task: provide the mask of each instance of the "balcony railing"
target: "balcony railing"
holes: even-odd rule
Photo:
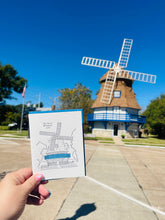
[[[127,122],[138,123],[142,124],[146,123],[146,117],[141,115],[126,114],[112,113],[95,113],[93,114],[88,114],[87,117],[87,121],[91,122],[92,121],[118,121]]]

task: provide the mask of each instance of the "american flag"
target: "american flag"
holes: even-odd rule
[[[26,82],[25,85],[23,89],[22,97],[24,98],[25,96],[26,86]]]

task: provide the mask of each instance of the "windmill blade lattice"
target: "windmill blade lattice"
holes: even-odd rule
[[[110,69],[107,73],[106,79],[103,92],[101,99],[101,102],[105,104],[110,103],[112,96],[115,83],[116,79],[117,73],[116,71],[110,71]]]
[[[131,49],[132,48],[133,40],[131,39],[124,39],[121,51],[119,58],[119,59],[118,63],[121,67],[126,68],[128,63],[129,58]]]
[[[88,57],[83,57],[82,60],[81,64],[84,65],[92,66],[97,67],[108,69],[112,68],[114,66],[115,62],[113,61],[111,61],[100,59]]]
[[[154,83],[152,84],[156,83],[156,75],[153,75],[144,73],[136,72],[127,70],[123,72],[127,72],[134,80],[141,81],[149,83]]]

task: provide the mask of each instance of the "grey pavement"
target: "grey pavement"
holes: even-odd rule
[[[56,219],[61,220],[68,219],[91,219],[89,220],[111,219],[115,220],[124,219],[138,220],[145,219],[158,219],[158,215],[151,210],[147,209],[133,201],[127,199],[120,195],[115,193],[112,191],[107,189],[100,185],[94,183],[86,178],[80,178],[76,183],[74,187],[67,198]],[[111,187],[116,190],[137,200],[145,204],[149,204],[149,202],[145,195],[136,178],[133,174],[127,162],[120,151],[120,149],[116,147],[110,147],[104,148],[99,147],[101,148],[97,148],[87,166],[87,176],[91,177],[100,182],[106,185]],[[89,210],[84,217],[82,210],[84,205]],[[161,219],[165,218],[161,215]]]
[[[120,137],[113,137],[113,139],[115,143],[115,145],[120,146],[118,145],[124,146],[124,142],[122,141]]]
[[[131,220],[159,219],[161,220],[165,219],[165,191],[165,162],[164,158],[165,154],[165,149],[156,149],[129,147],[118,145],[99,144],[97,141],[87,141],[85,145],[86,151],[87,171],[87,175],[90,179],[86,177],[80,178],[70,178],[51,181],[47,184],[47,188],[51,191],[52,195],[41,207],[26,206],[24,213],[20,218],[22,220],[56,220],[72,220],[83,219],[98,220],[96,219]],[[0,137],[0,173],[13,171],[26,166],[31,166],[30,151],[30,144],[29,140],[21,140],[1,139]],[[157,210],[164,214],[161,214],[152,210],[153,206]],[[143,204],[149,205],[145,208]],[[140,201],[139,205],[136,201]],[[96,180],[99,184],[94,182]]]

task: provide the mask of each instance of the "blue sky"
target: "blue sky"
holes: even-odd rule
[[[41,99],[45,107],[49,107],[53,104],[49,97],[53,98],[59,95],[56,90],[66,88],[73,88],[76,83],[80,82],[92,91],[92,98],[96,98],[95,92],[100,88],[99,79],[107,70],[91,67],[81,65],[82,56],[86,56],[114,61],[118,61],[122,44],[124,38],[130,38],[134,40],[127,69],[134,71],[157,75],[157,80],[156,84],[152,84],[135,81],[133,86],[136,97],[143,110],[151,101],[165,92],[165,73],[164,69],[165,59],[165,15],[164,11],[165,5],[165,0],[159,0],[155,1],[151,0],[134,0],[116,1],[104,0],[100,1],[96,0],[86,0],[82,1],[78,0],[49,0],[45,1],[31,0],[14,0],[0,0],[1,10],[0,17],[1,29],[1,33],[0,37],[1,41],[0,57],[1,65],[10,64],[17,70],[20,75],[28,80],[28,86],[25,96],[25,102],[37,103],[39,94],[41,94]],[[22,95],[13,94],[18,99],[6,102],[10,104],[18,104],[22,103]]]

